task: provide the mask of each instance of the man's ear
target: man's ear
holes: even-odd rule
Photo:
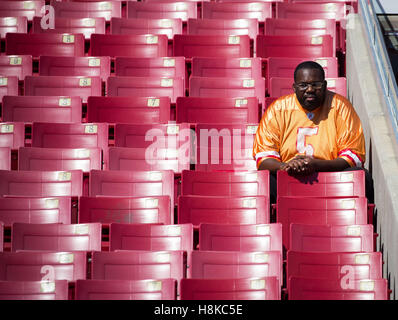
[[[295,84],[294,82],[292,85],[293,92],[296,93],[296,89]]]
[[[327,82],[328,81],[324,80],[324,85],[326,89],[327,87]]]

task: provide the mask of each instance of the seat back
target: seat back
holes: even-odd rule
[[[346,4],[342,2],[337,4],[335,0],[334,2],[330,3],[289,3],[284,3],[278,2],[276,5],[276,18],[293,19],[335,19],[336,21],[340,21],[346,18]]]
[[[202,223],[199,227],[199,249],[203,251],[278,251],[282,253],[282,223],[263,224],[243,225],[232,225],[212,224]]]
[[[283,227],[283,244],[288,250],[290,241],[290,225],[293,223],[300,224],[323,225],[335,225],[339,226],[354,225],[360,225],[367,224],[367,199],[364,197],[352,198],[322,198],[288,197],[277,197],[277,221],[282,223]],[[319,242],[313,246],[322,244]]]
[[[258,19],[188,19],[187,26],[187,34],[192,35],[248,35],[251,39],[255,39],[255,37],[259,34]]]
[[[33,252],[26,251],[22,252],[6,252],[0,253],[0,277],[1,281],[42,281],[46,275],[51,274],[54,278],[51,280],[62,280],[75,281],[78,279],[86,279],[87,266],[86,263],[86,252],[43,252],[39,251]]]
[[[106,21],[110,21],[112,17],[122,17],[122,5],[121,1],[116,1],[94,2],[88,1],[83,3],[75,2],[60,2],[55,0],[51,0],[50,4],[54,9],[54,13],[56,18],[60,17],[65,18],[98,18],[100,17],[105,18]]]
[[[124,224],[112,223],[110,227],[110,251],[121,250],[135,250],[158,251],[172,251],[177,250],[186,251],[189,255],[193,249],[193,228],[191,224],[169,225],[171,224],[160,225],[148,224],[144,225],[132,224]]]
[[[203,2],[202,9],[202,18],[207,19],[256,19],[260,22],[264,22],[266,18],[272,17],[272,2],[241,2],[237,3],[233,2]]]
[[[72,76],[95,77],[100,77],[103,82],[110,76],[110,57],[64,57],[44,56],[39,57],[39,76]]]
[[[291,224],[290,229],[290,249],[294,251],[315,252],[374,252],[374,241],[373,226],[369,224],[365,225],[348,225],[344,226],[338,225],[313,225]]]
[[[177,123],[196,123],[210,124],[214,123],[218,124],[223,123],[235,124],[250,123],[255,123],[259,121],[259,105],[257,97],[249,97],[241,99],[235,98],[200,97],[178,97],[176,104],[176,119]]]
[[[118,76],[150,77],[182,78],[185,78],[186,74],[185,67],[185,59],[182,57],[170,57],[148,58],[141,58],[115,57],[115,75]]]
[[[209,172],[205,172],[189,170],[182,171],[181,182],[181,195],[217,196],[234,197],[243,196],[269,196],[269,171],[264,170],[260,171],[234,172],[223,172],[219,171]]]
[[[32,223],[37,224],[58,223],[71,224],[71,198],[69,197],[21,197],[14,198],[10,197],[0,198],[0,219],[7,227],[11,227],[13,223]]]
[[[170,120],[170,97],[139,97],[135,96],[123,97],[102,97],[89,97],[87,104],[87,122],[108,123],[119,123],[142,124],[153,124],[168,123]]]
[[[241,125],[235,124],[231,125],[227,124],[197,124],[196,129],[197,140],[196,153],[196,161],[195,170],[200,171],[220,171],[230,170],[237,171],[256,170],[256,163],[252,156],[253,139],[257,129],[257,123],[255,124],[245,124]]]
[[[196,229],[203,223],[226,224],[258,224],[269,223],[269,198],[263,196],[247,197],[226,197],[204,196],[180,196],[178,199],[178,223],[192,223]]]
[[[182,20],[179,18],[170,19],[140,18],[112,18],[111,21],[110,33],[113,34],[162,34],[167,36],[170,41],[175,34],[182,34]]]
[[[89,96],[102,96],[102,87],[101,78],[97,76],[90,77],[74,76],[27,76],[25,79],[25,96],[74,96],[81,97],[83,103],[86,103]]]
[[[257,79],[262,77],[262,63],[260,58],[227,58],[229,59],[221,58],[193,57],[192,60],[192,71],[191,75],[197,77],[221,77],[226,78],[231,77],[236,78],[240,78]]]
[[[246,58],[250,57],[250,39],[248,35],[211,35],[207,36],[203,35],[175,35],[173,39],[173,51],[175,56],[182,56],[186,58],[199,57],[217,57]]]
[[[3,121],[10,121],[30,123],[35,122],[71,123],[78,123],[82,121],[82,102],[80,97],[48,96],[4,96],[2,103]]]
[[[234,279],[181,279],[181,300],[279,300],[280,291],[278,278],[274,277],[266,277],[262,278]]]
[[[26,76],[32,76],[32,57],[29,55],[23,55],[21,56],[0,56],[0,74],[10,76],[16,76],[19,81],[23,81]]]
[[[0,196],[22,196],[45,197],[70,196],[77,197],[82,195],[83,177],[82,171],[52,171],[14,171],[0,170]]]
[[[42,17],[41,9],[45,4],[45,0],[35,0],[31,1],[1,1],[0,6],[0,17],[26,17],[28,21],[32,21],[35,16]]]
[[[113,58],[117,56],[132,57],[145,57],[150,58],[167,56],[168,40],[166,35],[145,35],[107,34],[103,35],[99,34],[92,34],[90,41],[90,56],[109,56]]]
[[[361,280],[351,279],[348,286],[340,280],[311,279],[296,277],[291,277],[289,281],[290,282],[288,295],[290,300],[388,300],[388,284],[386,279]]]
[[[24,123],[20,122],[4,122],[0,124],[0,147],[6,147],[11,149],[16,150],[25,145],[25,130]]]
[[[184,23],[190,18],[197,18],[197,6],[196,2],[170,2],[158,3],[128,1],[127,6],[127,18],[132,19],[142,18],[153,19],[181,19]]]
[[[78,300],[176,300],[176,280],[172,279],[135,280],[94,280],[76,280],[75,299]]]
[[[152,97],[162,96],[169,97],[172,103],[176,102],[177,97],[185,95],[185,83],[184,78],[180,77],[119,77],[109,77],[107,83],[107,96],[129,96]]]
[[[53,33],[33,34],[11,33],[6,33],[6,55],[30,55],[36,58],[42,55],[65,56],[84,56],[84,38],[83,34],[58,34]]]
[[[86,223],[99,222],[103,224],[116,223],[141,224],[156,223],[173,224],[174,217],[170,214],[171,210],[171,202],[169,196],[137,197],[108,197],[102,196],[100,197],[81,197],[79,200],[79,223]]]
[[[55,281],[49,281],[51,282],[43,281],[0,281],[0,300],[68,300],[68,282],[65,280],[57,280]]]
[[[32,33],[69,33],[78,34],[80,33],[84,35],[85,40],[89,40],[91,35],[95,33],[98,34],[105,34],[106,28],[106,22],[104,17],[80,18],[76,18],[58,17],[54,19],[54,28],[47,28],[43,29],[41,25],[42,18],[38,17],[34,17],[32,25]]]
[[[336,54],[333,50],[333,39],[330,35],[310,36],[280,36],[258,35],[256,39],[257,57],[267,58],[272,57],[311,57],[314,59],[324,57],[335,57]]]
[[[0,170],[11,170],[12,165],[11,164],[11,149],[8,147],[0,147]]]
[[[44,148],[24,147],[19,149],[19,155],[18,164],[20,170],[29,171],[42,171],[46,170],[50,171],[73,170],[80,170],[87,173],[91,170],[96,169],[100,170],[102,168],[101,149],[99,148]]]
[[[19,93],[18,81],[18,77],[16,76],[1,76],[0,74],[0,99],[4,98],[3,97],[8,95],[13,96],[17,96]]]
[[[20,250],[54,251],[101,251],[101,223],[81,224],[43,224],[21,223],[14,223],[12,229],[12,236],[11,243],[13,252]]]

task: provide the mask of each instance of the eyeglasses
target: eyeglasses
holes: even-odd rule
[[[300,83],[294,84],[301,90],[307,90],[309,87],[310,86],[314,88],[315,89],[321,89],[324,83],[323,81],[318,81],[316,82],[308,83],[302,82],[304,83]]]

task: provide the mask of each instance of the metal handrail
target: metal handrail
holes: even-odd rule
[[[384,40],[378,20],[373,5],[372,0],[358,0],[359,13],[362,17],[365,23],[365,27],[369,42],[376,66],[378,76],[383,93],[384,99],[386,103],[395,137],[398,143],[398,88]]]

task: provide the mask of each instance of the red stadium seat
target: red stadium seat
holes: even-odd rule
[[[263,196],[247,197],[227,197],[205,196],[180,196],[178,199],[178,223],[192,223],[197,230],[201,223],[228,224],[258,224],[269,223],[269,198]]]
[[[84,35],[85,40],[89,40],[92,33],[101,34],[105,34],[106,29],[106,25],[105,18],[101,17],[91,18],[76,18],[58,17],[54,19],[54,28],[47,28],[43,29],[41,25],[41,17],[34,17],[32,25],[32,32],[36,34],[45,33],[67,33],[78,34],[80,33]]]
[[[6,55],[30,55],[36,58],[42,55],[67,56],[84,56],[84,38],[83,34],[55,34],[51,33],[35,34],[7,33],[6,36]]]
[[[278,195],[276,210],[277,210],[277,221],[282,223],[283,227],[283,244],[288,250],[290,241],[290,223],[320,225],[360,225],[367,224],[367,200],[365,197],[353,198],[319,198],[297,197],[287,197]],[[315,195],[313,190],[312,195]]]
[[[266,18],[272,18],[272,2],[260,2],[242,2],[238,3],[230,2],[203,2],[202,11],[202,18],[207,19],[256,19],[260,22],[264,22]]]
[[[305,61],[312,60],[320,64],[323,68],[325,72],[325,76],[328,78],[334,78],[338,77],[338,63],[337,58],[329,57],[318,58],[314,59],[309,57],[307,58],[291,58],[271,57],[267,59],[267,80],[268,80],[274,77],[280,77],[284,78],[288,77],[293,78],[294,74],[294,71],[298,64]]]
[[[141,280],[154,279],[158,280],[163,279],[176,279],[178,284],[181,279],[185,277],[186,271],[186,266],[184,262],[185,253],[182,251],[146,251],[139,250],[135,251],[101,252],[94,252],[92,258],[91,278],[95,280]]]
[[[252,156],[252,149],[254,138],[257,128],[257,123],[255,124],[235,124],[231,125],[227,124],[197,124],[196,129],[197,140],[196,153],[196,161],[195,170],[200,171],[237,171],[256,170],[256,164]]]
[[[192,35],[248,35],[251,39],[255,39],[259,32],[258,19],[188,19],[187,26],[187,34]]]
[[[310,36],[329,35],[333,37],[334,50],[335,52],[337,43],[336,32],[336,21],[333,19],[310,19],[306,20],[300,19],[286,19],[280,18],[276,19],[272,18],[268,18],[265,22],[265,28],[264,33],[265,35],[282,36],[291,36],[295,35],[300,36]]]
[[[61,171],[80,170],[86,173],[94,169],[101,169],[102,165],[101,152],[101,148],[42,148],[24,147],[19,149],[19,170],[30,171],[42,171],[46,170],[51,171]]]
[[[174,56],[183,56],[186,58],[199,57],[242,58],[246,58],[250,57],[250,38],[246,35],[232,35],[228,36],[216,35],[211,35],[207,36],[203,35],[175,35],[173,41],[173,48]]]
[[[168,40],[166,35],[130,35],[122,34],[114,35],[116,34],[108,35],[92,34],[90,42],[90,49],[89,54],[92,56],[109,56],[112,58],[117,56],[146,58],[163,57],[167,56],[168,44]]]
[[[0,75],[0,99],[4,98],[3,97],[8,95],[13,96],[18,96],[18,90],[19,92],[18,83],[18,77],[16,76],[12,76]]]
[[[32,223],[36,224],[55,223],[71,224],[71,198],[69,197],[43,198],[45,197],[38,198],[28,197],[20,197],[16,198],[8,197],[0,198],[0,221],[4,222],[4,226],[11,227],[13,223]]]
[[[44,277],[54,277],[53,281],[60,280],[76,281],[78,279],[86,279],[86,273],[87,269],[86,262],[86,252],[33,252],[26,251],[22,252],[6,252],[0,253],[0,279],[3,281],[42,281]]]
[[[204,223],[199,226],[199,249],[203,251],[278,251],[282,253],[282,224],[278,223],[267,224],[239,225],[206,224]]]
[[[127,196],[144,197],[168,196],[171,200],[171,208],[174,213],[174,173],[171,171],[111,171],[91,170],[89,177],[89,196],[93,197],[102,196],[112,196],[129,197]]]
[[[51,0],[50,4],[54,9],[55,17],[68,18],[98,18],[100,17],[105,18],[106,21],[110,21],[112,17],[121,17],[122,13],[122,3],[119,1],[88,2],[72,2],[67,1],[61,2],[55,0]]]
[[[159,251],[172,251],[177,250],[186,251],[189,255],[193,248],[193,229],[191,224],[167,225],[157,225],[145,224],[147,225],[121,224],[113,223],[110,227],[110,251],[121,250],[136,250]]]
[[[308,19],[334,19],[340,21],[346,17],[346,3],[320,3],[320,1],[316,1],[317,3],[285,3],[276,3],[276,18],[293,19],[299,19],[303,20]],[[333,2],[332,0],[327,2]]]
[[[0,74],[7,75],[8,77],[12,76],[16,76],[20,81],[24,80],[25,76],[32,76],[32,57],[26,55],[24,56],[0,56]]]
[[[59,280],[55,281],[0,281],[0,300],[68,300],[68,282],[65,280]]]
[[[234,279],[181,279],[181,300],[280,300],[280,291],[279,282],[276,277],[266,277],[262,278]]]
[[[344,172],[319,172],[307,177],[297,178],[288,175],[288,173],[283,171],[278,171],[277,176],[277,192],[278,196],[311,197],[365,197],[365,173],[361,169],[356,171]]]
[[[18,17],[16,16],[14,17],[0,17],[0,37],[1,39],[5,39],[5,35],[9,32],[14,33],[27,33],[28,27],[27,17],[23,16]]]
[[[11,170],[12,166],[11,161],[11,149],[8,147],[0,147],[0,170]]]
[[[176,19],[165,19],[143,18],[111,18],[110,34],[162,34],[167,36],[170,41],[175,34],[182,34],[182,20],[178,18]]]
[[[2,103],[2,111],[3,121],[10,121],[30,123],[35,122],[71,123],[81,122],[82,118],[82,102],[80,97],[32,96],[4,96]]]
[[[115,124],[115,148],[109,148],[110,170],[172,170],[176,173],[190,169],[191,143],[191,131],[188,124],[178,124],[139,125]]]
[[[4,242],[4,223],[0,221],[0,252],[3,252]]]
[[[336,55],[333,48],[333,39],[330,35],[316,36],[280,36],[258,35],[256,39],[256,50],[257,57],[267,58],[272,57],[311,57],[314,59],[324,57],[335,57]]]
[[[259,78],[250,78],[248,79],[224,77],[226,78],[201,77],[191,76],[189,82],[189,95],[192,97],[226,97],[230,98],[247,97],[257,97],[260,103],[263,103],[265,96],[265,79],[261,77]]]
[[[83,176],[81,171],[56,171],[52,172],[46,171],[33,171],[29,172],[23,171],[12,171],[0,170],[0,196],[28,196],[37,197],[78,196],[82,195]]]
[[[350,279],[349,285],[342,285],[341,280],[333,280],[311,279],[296,277],[291,277],[289,281],[290,282],[288,296],[290,300],[388,300],[388,284],[386,279],[360,280]]]
[[[107,96],[130,96],[151,97],[162,96],[169,97],[172,103],[176,102],[177,97],[185,95],[185,85],[184,78],[178,77],[113,77],[109,77],[107,83]]]
[[[14,252],[21,250],[54,251],[101,251],[101,223],[81,224],[40,224],[18,223],[14,223],[12,227],[12,239],[11,237],[12,251]]]
[[[158,279],[154,280],[80,280],[76,281],[75,300],[175,300],[176,296],[176,280],[172,279]]]
[[[283,78],[273,77],[269,79],[269,86],[268,91],[269,89],[270,96],[277,97],[283,96],[289,94],[294,93],[292,86],[294,82],[293,77]],[[346,78],[341,77],[339,78],[326,78],[327,84],[327,89],[331,91],[335,92],[345,97],[347,93],[347,89]]]
[[[91,77],[69,76],[29,76],[25,78],[25,96],[43,96],[47,95],[58,96],[76,96],[81,97],[83,103],[86,103],[89,96],[102,96],[102,86],[100,77]]]
[[[259,121],[258,103],[258,99],[254,97],[250,97],[241,99],[227,98],[191,97],[178,97],[176,104],[176,117],[177,123],[218,123],[240,124],[245,123],[255,123]]]
[[[185,59],[182,57],[171,57],[149,58],[136,58],[120,57],[116,57],[115,62],[115,75],[118,76],[150,77],[165,77],[172,78],[179,77],[183,78],[186,76],[185,65]]]
[[[343,226],[339,225],[311,225],[297,224],[293,223],[290,227],[290,248],[292,251],[311,252],[374,252],[373,244],[374,242],[373,235],[373,226],[369,224],[365,225],[347,225]]]
[[[73,76],[96,77],[101,77],[102,81],[105,81],[110,76],[111,70],[109,57],[64,57],[44,56],[39,57],[39,76]]]
[[[186,2],[173,2],[157,3],[129,1],[127,3],[127,18],[132,19],[142,18],[149,19],[181,19],[184,23],[190,18],[197,18],[197,4],[194,2],[184,1]]]
[[[282,277],[282,260],[281,253],[277,251],[245,252],[219,251],[192,251],[192,276],[187,278],[200,279],[233,279],[271,277],[277,277],[281,285]]]
[[[128,97],[89,97],[87,105],[87,122],[124,123],[148,124],[167,123],[170,121],[170,97],[143,97],[132,96]]]
[[[263,170],[264,171],[230,172],[204,172],[188,170],[182,171],[181,195],[188,195],[215,196],[237,197],[240,196],[269,196],[269,171]]]
[[[288,251],[287,256],[287,280],[291,277],[299,277],[311,279],[346,280],[371,280],[382,279],[382,256],[380,252],[364,253],[340,253],[326,252],[322,253],[318,252],[300,252]],[[288,289],[290,288],[288,284]]]
[[[102,196],[100,197],[80,197],[79,202],[79,223],[86,223],[99,222],[103,224],[116,223],[136,224],[151,223],[156,223],[173,224],[174,217],[171,214],[171,202],[169,196],[137,197],[110,197]]]
[[[41,9],[45,4],[45,0],[35,0],[31,1],[0,1],[0,17],[26,17],[28,21],[32,21],[34,16],[43,16]]]
[[[25,145],[25,128],[23,123],[19,122],[4,122],[0,124],[0,147],[7,147],[11,149],[16,150]]]
[[[215,58],[197,57],[193,57],[192,60],[192,71],[191,75],[197,77],[220,77],[243,78],[247,78],[256,79],[262,77],[262,67],[260,58]]]

